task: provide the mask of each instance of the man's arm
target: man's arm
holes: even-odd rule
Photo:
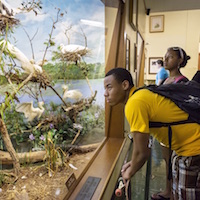
[[[146,134],[138,132],[134,132],[133,135],[133,148],[132,157],[131,161],[125,164],[122,168],[122,175],[125,180],[127,180],[131,178],[144,164],[146,162],[150,155],[151,149],[148,147],[149,143],[149,134]]]

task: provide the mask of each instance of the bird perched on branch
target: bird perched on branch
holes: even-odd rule
[[[36,72],[41,73],[43,72],[42,68],[40,68],[42,67],[36,64],[32,64],[26,56],[16,47],[7,41],[3,40],[1,41],[0,42],[0,49],[4,52],[12,54],[14,58],[18,60],[21,64],[22,69],[28,74]]]
[[[43,113],[44,111],[44,106],[43,108],[44,102],[40,102],[39,101],[38,106],[37,108],[33,107],[33,102],[26,102],[24,103],[17,104],[15,110],[18,112],[24,113],[24,114],[28,121],[32,121],[36,118],[39,119]]]
[[[81,45],[70,44],[65,46],[64,44],[60,44],[60,48],[62,53],[64,54],[69,53],[77,52],[85,50],[89,49],[88,48]]]
[[[77,90],[68,90],[68,86],[67,85],[63,85],[62,87],[63,91],[63,99],[64,99],[68,98],[73,99],[77,101],[79,101],[82,97],[83,96],[81,92]]]
[[[66,59],[68,61],[75,62],[80,61],[82,56],[85,56],[89,51],[89,49],[88,48],[81,45],[70,44],[65,46],[64,44],[60,44],[60,49],[62,54],[65,60]]]

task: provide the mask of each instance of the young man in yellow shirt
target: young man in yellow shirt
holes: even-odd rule
[[[150,134],[165,145],[169,147],[168,132],[168,127],[156,128],[149,128],[149,122],[163,122],[167,123],[181,121],[188,119],[189,114],[180,109],[176,104],[169,99],[145,89],[139,90],[133,94],[135,89],[131,74],[126,69],[120,68],[116,68],[109,71],[106,75],[104,80],[105,96],[107,102],[111,107],[121,103],[125,105],[125,115],[130,126],[130,130],[133,134],[133,146],[132,159],[122,167],[122,175],[124,180],[129,180],[145,163],[150,155],[149,140]],[[186,200],[191,199],[196,200],[200,199],[200,125],[196,123],[175,125],[171,126],[173,134],[171,144],[171,148],[174,152],[172,159],[172,190],[174,200],[182,199]]]

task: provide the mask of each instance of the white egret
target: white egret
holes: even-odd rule
[[[73,99],[77,101],[79,101],[82,97],[83,96],[81,92],[77,90],[68,90],[68,86],[67,85],[63,85],[62,87],[63,91],[63,99],[64,99],[68,98]]]
[[[60,48],[62,53],[65,54],[69,53],[73,53],[77,52],[78,54],[79,51],[88,50],[88,48],[81,45],[70,44],[65,46],[64,44],[60,44]]]
[[[43,72],[42,68],[38,65],[36,64],[32,64],[26,56],[16,47],[7,41],[3,40],[0,43],[0,50],[1,48],[4,52],[8,53],[8,52],[12,54],[14,57],[14,58],[18,60],[21,64],[22,69],[26,72],[25,73],[29,74],[34,72],[37,71],[38,73],[42,73]]]
[[[44,102],[38,102],[38,106],[37,108],[33,107],[33,102],[26,102],[24,103],[17,104],[15,109],[17,112],[21,112],[24,113],[24,114],[28,121],[32,121],[36,118],[39,119],[43,113],[44,111],[44,106],[43,108]]]

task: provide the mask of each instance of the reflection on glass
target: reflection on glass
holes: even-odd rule
[[[3,14],[2,19],[9,19],[0,25],[2,33],[0,45],[1,53],[1,92],[0,102],[1,106],[1,118],[6,125],[0,128],[0,133],[6,133],[0,136],[0,166],[2,170],[0,174],[0,191],[3,199],[9,199],[8,195],[21,199],[52,199],[63,199],[66,193],[65,181],[72,172],[78,177],[92,157],[95,150],[104,137],[104,105],[103,86],[105,51],[105,45],[104,4],[100,1],[93,0],[79,1],[51,1],[45,0],[31,3],[8,0],[7,8]],[[15,176],[19,175],[20,179],[14,182]],[[4,174],[14,173],[13,177]]]

